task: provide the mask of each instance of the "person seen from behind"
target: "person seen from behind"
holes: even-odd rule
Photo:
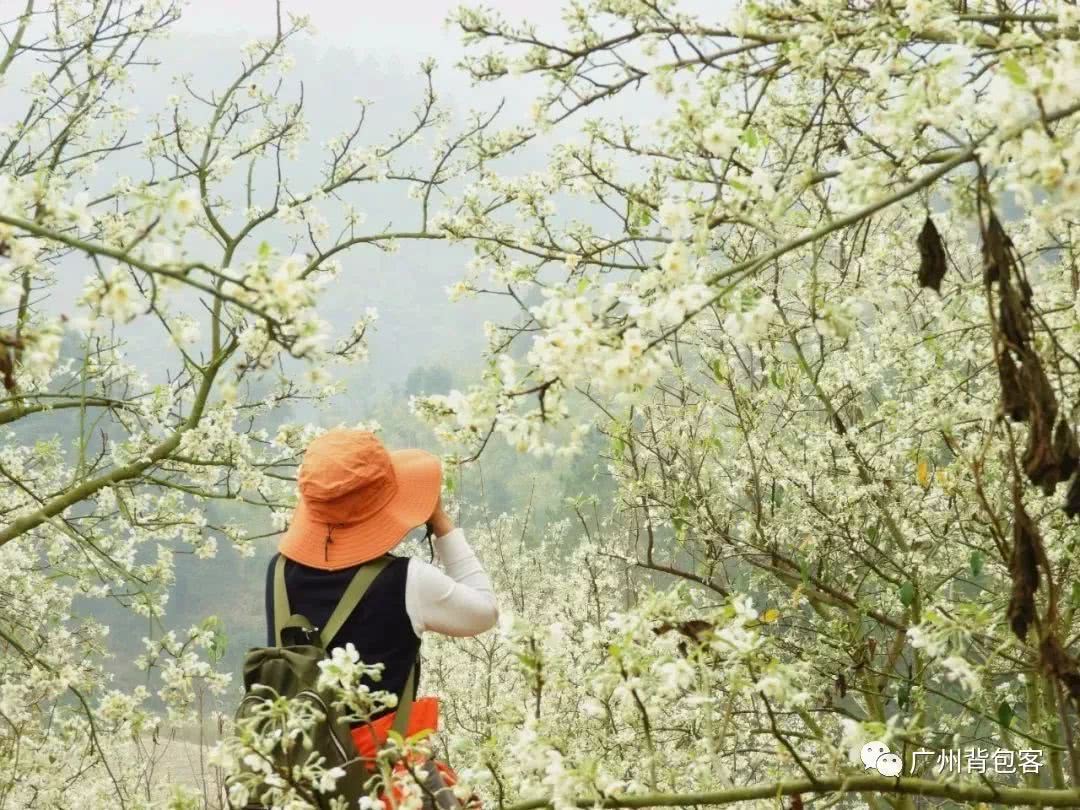
[[[498,618],[497,600],[488,576],[460,528],[456,528],[441,504],[442,473],[439,458],[418,448],[388,451],[373,433],[349,429],[333,429],[311,441],[298,474],[299,502],[267,570],[266,607],[269,646],[275,645],[275,579],[281,556],[288,612],[305,616],[316,627],[333,633],[324,639],[327,651],[352,643],[363,663],[383,665],[380,681],[366,684],[373,690],[390,691],[398,696],[398,710],[387,710],[351,731],[359,756],[371,762],[392,728],[399,729],[397,712],[405,713],[405,737],[438,729],[438,697],[412,698],[421,682],[420,661],[421,638],[427,631],[460,637],[477,635],[495,626]],[[325,625],[358,571],[368,565],[381,566],[353,611],[333,631]],[[412,529],[426,525],[438,564],[391,553]],[[434,763],[428,774],[451,786],[457,777],[443,763]]]

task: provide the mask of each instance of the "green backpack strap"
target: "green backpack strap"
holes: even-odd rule
[[[393,731],[404,737],[408,726],[409,717],[415,696],[417,666],[415,662],[410,670],[403,692],[396,708],[394,722],[392,726]]]
[[[355,609],[375,578],[390,562],[390,558],[384,555],[361,566],[347,587],[337,605],[320,632],[321,641],[324,648],[328,648],[334,637],[349,616]]]
[[[314,629],[308,620],[300,615],[290,615],[290,608],[284,576],[285,557],[279,554],[275,562],[273,604],[274,616],[274,632],[277,646],[283,646],[283,632],[288,628],[297,627],[307,631],[309,635],[314,634]]]
[[[275,637],[278,646],[282,646],[282,632],[290,616],[290,610],[284,575],[286,558],[279,552],[275,565],[274,603]]]
[[[391,558],[384,556],[362,566],[355,575],[322,630],[320,635],[324,648],[328,648],[330,643],[348,617],[355,609],[371,584],[381,571],[389,564]],[[395,717],[392,729],[404,737],[415,696],[417,666],[415,662],[411,668],[395,711]]]

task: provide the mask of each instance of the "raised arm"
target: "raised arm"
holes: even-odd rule
[[[406,591],[406,608],[417,636],[428,630],[458,637],[476,635],[493,627],[498,619],[497,601],[489,578],[475,553],[468,543],[462,530],[454,527],[439,507],[430,524],[436,536],[434,546],[437,559],[443,569],[419,559],[410,559]]]

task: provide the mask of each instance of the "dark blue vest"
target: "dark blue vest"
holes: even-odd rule
[[[405,595],[409,558],[390,555],[391,562],[374,580],[358,605],[326,648],[342,647],[351,642],[359,654],[360,660],[367,664],[383,663],[384,667],[380,682],[365,682],[373,690],[386,690],[401,696],[410,668],[418,658],[420,639],[416,636],[406,609]],[[323,627],[359,566],[332,571],[313,568],[287,559],[285,566],[285,580],[291,613],[305,616],[315,627]],[[267,571],[265,605],[267,620],[267,644],[274,647],[273,575],[277,554],[271,558]],[[419,690],[419,662],[416,685]]]

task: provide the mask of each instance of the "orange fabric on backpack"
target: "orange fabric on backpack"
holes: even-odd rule
[[[393,724],[396,713],[392,712],[354,729],[351,733],[358,752],[364,760],[373,762],[377,751],[386,741]],[[409,737],[426,730],[433,732],[438,731],[439,701],[437,697],[429,696],[416,699],[412,704],[405,736]]]
[[[378,749],[387,739],[396,714],[390,713],[360,727],[353,729],[351,733],[358,752],[363,759],[373,764]],[[424,730],[434,732],[438,730],[439,702],[437,697],[422,697],[413,702],[405,737],[410,737]],[[393,766],[394,779],[389,795],[385,791],[378,796],[388,810],[399,807],[404,798],[397,779],[406,777],[410,770],[400,761]],[[434,768],[444,787],[451,788],[459,782],[456,772],[441,760],[431,760],[430,764]],[[481,810],[482,806],[478,798],[474,795],[457,804],[465,810]],[[413,769],[430,763],[425,757],[414,752],[409,755],[409,763]]]
[[[422,758],[414,757],[410,761],[414,772],[418,767],[430,765],[434,769],[436,786],[432,786],[431,781],[427,781],[430,789],[437,786],[437,790],[448,789],[452,790],[459,782],[456,772],[445,763],[439,760],[428,762]],[[398,779],[408,780],[409,769],[400,760],[393,769],[396,778],[389,795],[384,791],[379,797],[385,807],[394,810],[403,804],[405,796]],[[455,796],[453,805],[464,810],[482,810],[480,799],[474,793],[463,801]],[[445,803],[432,801],[426,796],[422,804],[423,810],[434,810],[439,807],[446,807]]]

